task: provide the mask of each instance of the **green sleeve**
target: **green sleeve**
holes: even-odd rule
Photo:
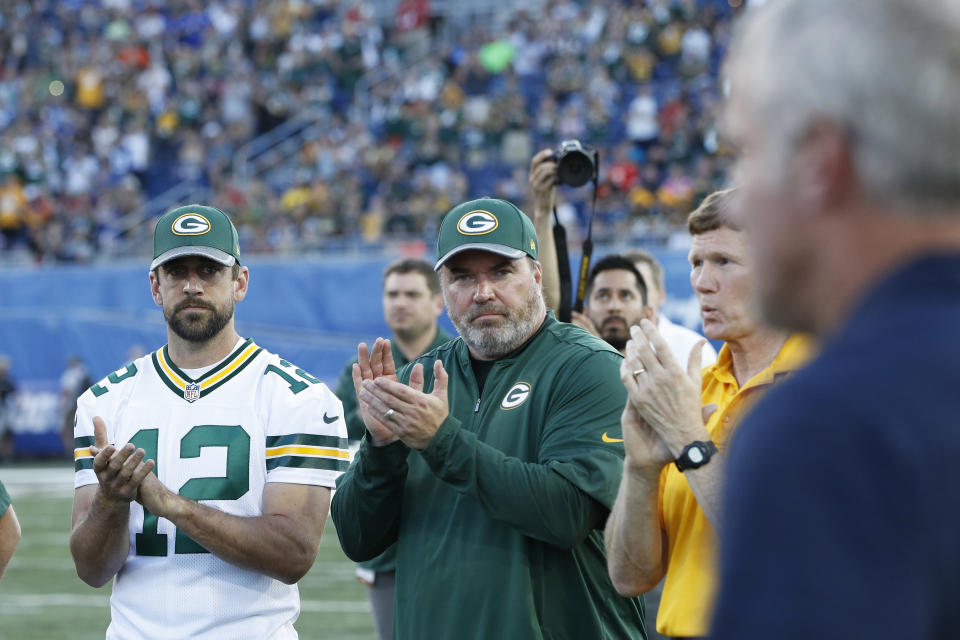
[[[600,527],[614,501],[622,473],[623,447],[621,439],[620,415],[626,400],[626,392],[619,378],[620,355],[612,352],[587,352],[581,360],[565,364],[566,375],[559,377],[550,391],[551,400],[545,413],[536,463],[509,457],[499,450],[479,441],[471,431],[460,429],[457,418],[449,417],[421,455],[434,473],[463,493],[475,497],[492,517],[509,523],[530,536],[560,547],[570,547],[584,540],[592,529]]]
[[[621,415],[627,400],[626,391],[619,377],[619,369],[622,358],[617,352],[593,352],[575,366],[564,367],[564,376],[558,380],[555,400],[551,402],[540,441],[539,461],[549,466],[608,509],[612,508],[621,480],[624,456],[622,438]]]
[[[509,524],[524,534],[560,548],[571,548],[584,540],[592,530],[601,526],[607,512],[604,507],[547,465],[524,462],[478,440],[473,433],[460,429],[460,421],[450,416],[445,421],[429,444],[421,453],[430,468],[437,476],[460,492],[477,500],[491,517]]]
[[[397,540],[399,529],[403,488],[408,469],[407,458],[409,451],[406,445],[398,441],[382,447],[373,447],[365,438],[350,468],[339,478],[331,506],[331,513],[342,548],[349,558],[358,562],[369,560],[379,555]]]
[[[343,405],[345,422],[346,422],[349,440],[358,441],[362,439],[365,433],[365,426],[359,415],[358,404],[352,378],[352,366],[357,360],[353,358],[346,366],[339,378],[335,390],[335,394]]]
[[[0,516],[4,516],[3,515],[11,504],[11,498],[4,485],[0,481]]]

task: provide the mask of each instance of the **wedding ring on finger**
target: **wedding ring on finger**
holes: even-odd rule
[[[383,415],[383,420],[388,420],[392,419],[393,415],[395,414],[395,410],[391,408],[389,408]]]
[[[632,374],[635,378],[642,374],[646,372],[646,368],[640,367],[632,372]]]

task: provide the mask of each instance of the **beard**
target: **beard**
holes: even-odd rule
[[[497,359],[519,348],[538,328],[546,311],[542,295],[539,287],[531,287],[530,292],[523,304],[514,312],[498,301],[472,305],[462,317],[449,312],[452,307],[447,303],[448,314],[459,333],[469,347],[475,352],[488,359]],[[503,322],[493,321],[476,322],[477,317],[491,313],[502,314],[504,318]]]
[[[611,346],[618,351],[623,351],[630,337],[629,332],[629,325],[625,317],[619,316],[609,316],[601,323],[599,331],[601,338]],[[623,330],[621,331],[621,321]]]
[[[233,317],[235,305],[231,302],[226,308],[219,309],[212,304],[196,299],[186,299],[177,305],[169,312],[164,308],[164,317],[170,329],[179,337],[187,341],[198,343],[208,341],[220,333]],[[194,311],[182,311],[187,306],[201,307],[210,310],[210,314]]]

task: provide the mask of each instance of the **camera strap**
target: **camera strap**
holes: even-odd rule
[[[571,322],[571,306],[572,284],[567,242],[565,229],[559,220],[556,207],[554,205],[553,210],[554,223],[553,227],[554,241],[557,257],[559,281],[560,285],[560,298],[557,311],[558,320],[565,322]]]
[[[582,312],[588,280],[593,247],[592,242],[592,224],[596,209],[596,204],[598,189],[598,182],[599,154],[595,149],[594,154],[593,192],[592,205],[587,227],[587,235],[583,244],[576,298],[573,305],[573,309],[579,313]]]

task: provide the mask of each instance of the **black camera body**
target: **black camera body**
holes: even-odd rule
[[[585,146],[577,139],[562,141],[554,152],[553,158],[557,163],[558,184],[574,187],[579,187],[597,179],[598,154],[596,150]]]

